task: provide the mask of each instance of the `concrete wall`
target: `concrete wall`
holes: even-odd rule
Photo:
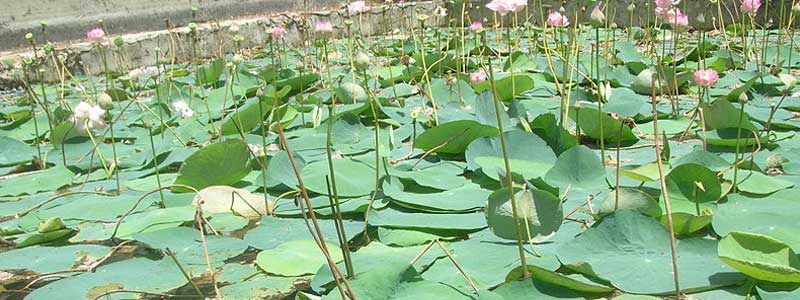
[[[46,21],[48,25],[48,34],[51,41],[62,41],[82,38],[87,30],[95,26],[98,19],[104,19],[108,28],[111,33],[128,33],[166,29],[165,19],[169,19],[176,26],[184,25],[192,20],[192,7],[199,7],[197,18],[201,21],[216,19],[230,19],[243,16],[265,14],[287,11],[297,11],[305,8],[322,9],[337,6],[341,2],[334,0],[304,0],[300,1],[284,0],[105,0],[0,0],[0,51],[27,46],[27,42],[23,38],[26,33],[33,32],[41,42],[44,38],[40,33],[40,22]]]
[[[194,36],[186,26],[176,27],[166,30],[146,31],[128,34],[120,34],[112,32],[111,37],[122,41],[121,46],[111,45],[108,52],[110,69],[125,72],[130,69],[155,65],[158,58],[162,63],[174,57],[175,62],[185,62],[193,58],[217,57],[234,51],[230,27],[235,24],[239,29],[238,34],[244,38],[240,45],[243,48],[265,47],[270,39],[269,29],[278,24],[288,30],[284,42],[291,46],[296,45],[302,41],[309,43],[312,39],[307,36],[313,29],[313,24],[320,19],[329,19],[334,25],[339,36],[345,33],[343,26],[347,13],[342,7],[337,9],[278,13],[198,23],[196,54],[192,49]],[[72,74],[83,73],[97,74],[103,71],[101,52],[87,41],[73,43],[65,42],[55,44],[55,52],[45,59],[40,59],[45,81],[59,81],[64,75],[63,70],[69,70]],[[395,29],[415,27],[419,24],[416,20],[417,13],[431,13],[436,5],[431,2],[406,2],[401,4],[381,5],[374,5],[370,11],[359,16],[360,31],[366,35],[382,34]],[[19,86],[23,77],[21,65],[22,57],[33,57],[27,46],[23,51],[9,52],[4,55],[0,52],[0,90]],[[434,26],[444,23],[444,18],[432,18],[427,24]],[[64,57],[63,61],[58,61],[55,57]],[[160,54],[155,49],[161,49]],[[61,72],[51,71],[57,69]]]

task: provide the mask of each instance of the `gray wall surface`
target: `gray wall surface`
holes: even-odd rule
[[[305,8],[320,9],[344,3],[334,0],[305,0],[301,1],[283,0],[111,0],[0,0],[0,51],[24,47],[28,45],[24,38],[26,33],[33,32],[39,42],[45,40],[41,33],[40,22],[44,21],[48,24],[47,28],[49,39],[53,41],[63,41],[83,38],[86,31],[96,26],[98,19],[104,19],[109,31],[116,34],[166,29],[166,18],[175,26],[184,25],[192,20],[192,7],[198,7],[197,21],[205,21],[216,19],[230,19],[241,16],[265,14],[287,11],[297,11]]]

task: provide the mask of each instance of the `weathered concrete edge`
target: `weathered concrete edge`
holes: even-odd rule
[[[328,19],[334,24],[337,32],[341,34],[345,31],[342,27],[347,16],[346,9],[333,9],[311,12],[288,12],[198,24],[197,58],[210,58],[220,53],[231,53],[234,49],[232,38],[235,33],[229,30],[233,24],[239,27],[238,34],[245,38],[239,45],[243,48],[255,48],[265,46],[270,38],[269,29],[276,25],[283,26],[287,31],[285,42],[290,45],[297,45],[306,40],[303,35],[313,34],[313,24],[320,19]],[[123,47],[111,46],[109,52],[109,67],[113,70],[130,69],[155,65],[157,56],[170,57],[174,54],[176,62],[185,62],[193,56],[191,46],[192,34],[187,26],[171,29],[113,36],[123,41]],[[64,43],[57,44],[53,52],[42,65],[46,74],[45,81],[59,81],[60,77],[53,67],[57,61],[60,68],[68,70],[73,74],[79,73],[98,74],[103,71],[101,52],[86,41],[72,44]],[[408,26],[417,26],[416,15],[420,12],[428,14],[433,11],[435,3],[428,1],[375,6],[368,12],[361,15],[362,32],[367,35],[380,34],[400,27],[401,22],[407,22]],[[17,87],[21,84],[23,76],[21,69],[23,57],[33,57],[32,51],[26,51],[0,55],[0,89],[7,89]],[[155,53],[157,48],[163,51],[159,54]],[[433,22],[445,23],[444,19]],[[398,23],[398,15],[403,17]]]

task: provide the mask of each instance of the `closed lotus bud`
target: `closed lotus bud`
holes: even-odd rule
[[[98,96],[98,105],[102,108],[106,110],[109,110],[113,108],[113,101],[112,97],[108,94],[107,93],[103,93]]]
[[[354,58],[354,63],[356,67],[360,70],[363,70],[368,68],[370,64],[370,58],[366,53],[362,51],[358,51]]]
[[[51,218],[40,222],[37,227],[37,231],[40,233],[46,233],[56,231],[62,229],[66,227],[61,218],[55,217],[56,218]]]
[[[599,5],[598,5],[596,6],[595,6],[590,15],[590,24],[595,27],[600,27],[604,25],[605,21],[605,16],[601,9]]]
[[[749,98],[747,94],[743,92],[739,95],[738,100],[741,103],[745,103],[749,101]]]
[[[796,2],[794,6],[792,6],[792,10],[796,13],[800,13],[800,2]]]
[[[697,18],[697,23],[701,25],[705,25],[706,21],[705,17],[703,13],[700,13]]]

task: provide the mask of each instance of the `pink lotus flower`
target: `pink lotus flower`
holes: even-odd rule
[[[558,12],[551,12],[548,16],[547,20],[547,24],[552,27],[566,27],[570,25],[570,23],[567,17]]]
[[[655,0],[655,3],[656,7],[661,8],[668,8],[672,6],[673,5],[673,1],[671,0]]]
[[[274,26],[271,30],[271,35],[273,39],[274,40],[278,40],[284,36],[286,32],[284,28],[280,26]]]
[[[663,17],[667,17],[668,13],[672,10],[670,8],[662,7],[656,7],[655,10],[655,14],[658,16]]]
[[[710,87],[714,85],[718,82],[719,78],[718,73],[711,69],[701,69],[694,72],[694,81],[700,86],[706,88]]]
[[[527,4],[527,0],[493,0],[489,3],[485,5],[487,8],[498,13],[502,16],[504,16],[510,12],[517,12],[523,9]]]
[[[350,15],[356,15],[370,10],[369,6],[367,5],[365,1],[354,1],[347,6],[347,9]]]
[[[475,31],[479,31],[483,29],[483,26],[481,22],[479,21],[475,21],[471,24],[470,29],[470,30]]]
[[[482,82],[486,80],[487,78],[487,74],[482,70],[481,70],[474,72],[470,73],[470,80],[472,84],[477,84]]]
[[[743,12],[749,14],[756,14],[762,4],[760,0],[743,0],[742,3],[741,8]]]
[[[315,27],[315,31],[319,33],[332,33],[333,31],[333,27],[330,21],[328,20],[320,20],[316,23]]]
[[[682,31],[688,28],[688,15],[682,13],[679,9],[675,9],[674,11],[666,16],[666,21],[672,26],[674,30]]]
[[[87,32],[86,35],[89,40],[93,42],[97,42],[105,37],[105,32],[100,28],[96,28]]]

